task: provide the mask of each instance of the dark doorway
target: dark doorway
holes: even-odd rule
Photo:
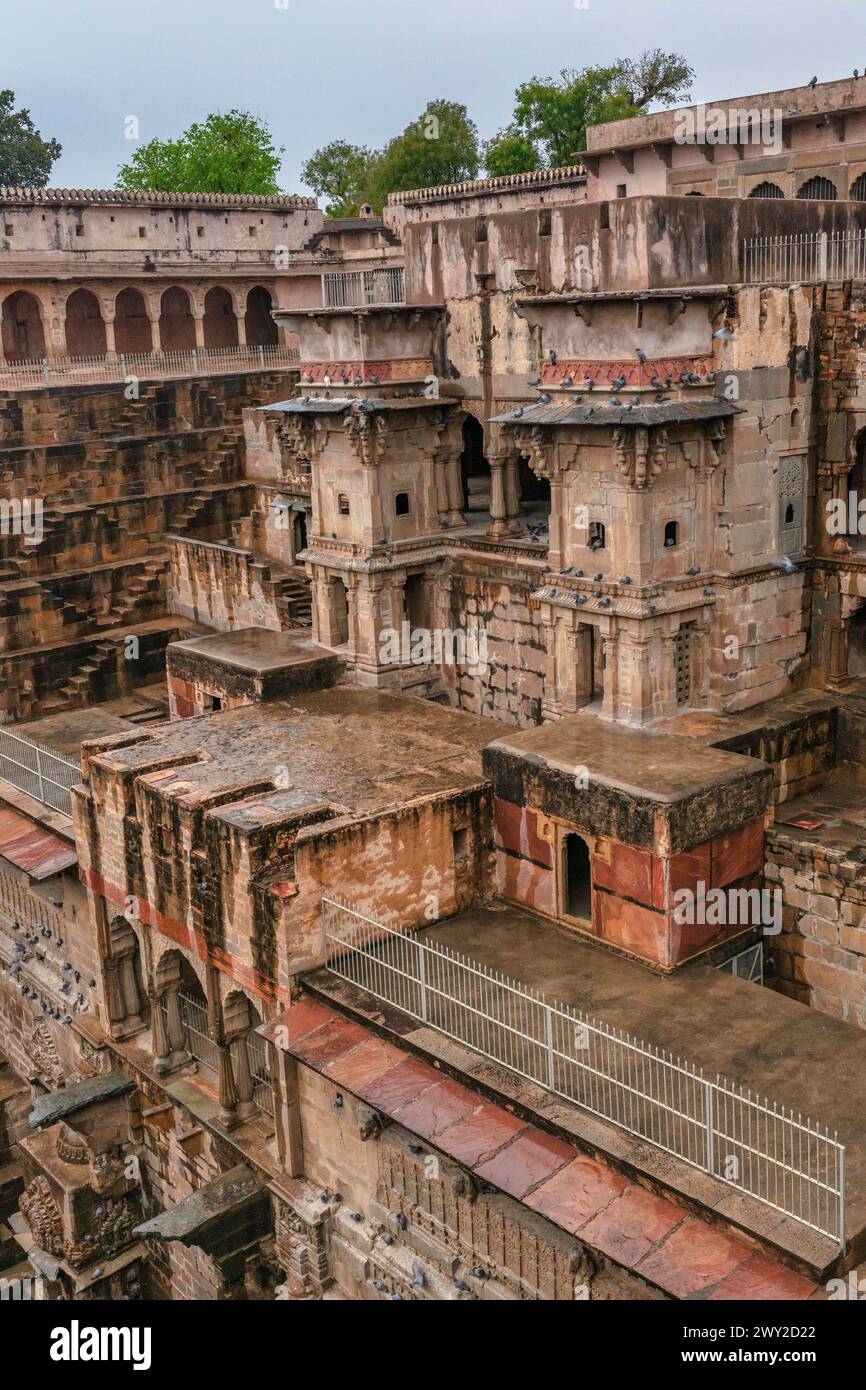
[[[148,316],[144,298],[138,290],[131,288],[126,288],[117,295],[115,302],[115,346],[118,354],[150,353],[153,349],[151,324]]]
[[[97,297],[85,288],[72,292],[66,303],[66,349],[69,356],[104,356],[107,351],[106,331]]]
[[[189,295],[182,287],[174,286],[165,291],[162,296],[159,328],[160,336],[160,344],[164,352],[193,350],[196,345],[195,323],[192,313]]]
[[[307,547],[307,539],[306,516],[304,511],[296,511],[293,515],[293,547],[295,557]]]
[[[19,291],[9,295],[2,303],[2,341],[4,356],[8,362],[34,358],[45,358],[45,341],[39,302],[31,293]]]
[[[591,922],[592,916],[591,873],[589,849],[584,839],[576,834],[567,834],[563,841],[563,908],[566,916]]]
[[[261,286],[255,286],[248,293],[245,320],[246,341],[249,346],[263,346],[278,345],[278,328],[271,315],[272,301],[269,292]]]
[[[203,323],[205,348],[218,348],[238,346],[238,326],[232,299],[225,287],[215,286],[208,290],[204,302],[204,318]]]
[[[464,510],[475,512],[489,512],[491,493],[490,468],[484,453],[484,443],[483,428],[475,416],[467,416],[463,426],[463,451],[461,457],[461,472],[463,488]]]

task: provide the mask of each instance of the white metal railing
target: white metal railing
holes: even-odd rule
[[[5,727],[0,727],[0,777],[49,807],[66,815],[71,816],[71,801],[70,788],[81,780],[81,767],[79,762],[56,752],[20,733],[16,733]]]
[[[209,349],[205,348],[176,351],[79,357],[63,356],[7,362],[0,359],[0,390],[36,389],[59,385],[84,384],[124,384],[131,380],[151,380],[274,370],[292,369],[299,365],[299,350],[295,345],[278,345],[260,346],[250,345]]]
[[[866,277],[866,231],[835,233],[820,232],[757,237],[743,240],[743,283],[816,283]]]
[[[337,975],[568,1100],[722,1180],[844,1245],[844,1146],[825,1128],[720,1077],[710,1081],[699,1068],[532,989],[437,943],[432,944],[368,918],[338,899],[322,898],[322,920],[326,966]]]
[[[405,279],[403,267],[387,267],[370,270],[331,272],[323,274],[323,285],[324,303],[326,307],[357,307],[375,305],[401,304],[405,302]]]

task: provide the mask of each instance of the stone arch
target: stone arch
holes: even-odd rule
[[[764,180],[756,185],[750,192],[748,198],[767,199],[780,199],[784,198],[784,192],[777,184],[769,180]]]
[[[273,346],[278,344],[279,338],[277,326],[271,314],[273,303],[271,293],[260,284],[249,289],[246,302],[245,322],[246,342],[252,346]]]
[[[108,924],[108,952],[104,962],[105,994],[111,1037],[121,1040],[142,1031],[146,1026],[147,1005],[140,940],[131,923],[124,916],[116,915]]]
[[[233,298],[224,286],[213,286],[205,293],[203,325],[205,347],[216,349],[237,346],[239,340],[237,320]]]
[[[165,351],[186,351],[194,349],[196,345],[195,322],[192,312],[191,298],[187,290],[181,286],[176,285],[170,287],[163,292],[160,303],[159,335],[161,348]]]
[[[802,184],[797,193],[797,199],[832,201],[838,199],[838,192],[836,186],[832,181],[821,175],[815,175]]]
[[[183,948],[152,933],[151,938],[152,945],[154,982],[157,988],[174,972],[180,978],[188,981],[190,986],[206,996],[206,979],[203,963]]]
[[[78,288],[70,294],[66,301],[66,350],[68,355],[78,357],[105,356],[107,352],[107,336],[99,301],[93,292],[85,288]]]
[[[859,201],[866,201],[866,173],[862,173],[852,184],[849,193],[850,200]]]
[[[145,299],[142,293],[136,288],[126,287],[119,292],[115,300],[115,341],[116,351],[120,354],[129,354],[150,353],[153,349],[152,330]]]
[[[42,307],[36,296],[28,291],[20,290],[7,295],[2,304],[2,346],[5,359],[10,362],[46,357],[46,343]]]

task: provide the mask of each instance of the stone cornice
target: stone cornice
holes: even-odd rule
[[[0,186],[0,204],[63,204],[79,207],[83,205],[179,206],[224,209],[256,208],[276,211],[317,208],[316,198],[298,195],[265,196],[261,195],[173,192],[119,189],[67,189]]]

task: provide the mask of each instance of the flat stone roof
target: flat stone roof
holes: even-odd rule
[[[578,767],[586,769],[591,780],[630,794],[670,805],[706,791],[708,785],[737,781],[752,772],[769,769],[760,760],[721,750],[668,734],[605,723],[579,713],[555,722],[503,734],[501,724],[490,752],[501,750],[533,763],[542,763],[573,778]]]
[[[250,705],[166,724],[130,746],[110,747],[90,758],[98,764],[144,774],[158,763],[163,770],[149,772],[148,783],[161,794],[191,805],[252,784],[261,786],[278,766],[286,767],[291,787],[273,794],[273,801],[285,799],[293,806],[330,804],[345,808],[347,813],[370,813],[429,795],[453,793],[483,782],[480,751],[501,729],[501,725],[415,698],[371,689],[341,686],[259,705]],[[178,764],[165,768],[168,759]]]
[[[172,644],[172,651],[184,651],[203,656],[209,660],[251,673],[276,671],[288,667],[306,663],[318,657],[332,658],[333,652],[313,642],[303,633],[291,631],[279,631],[258,627],[252,627],[221,633],[214,633]]]

